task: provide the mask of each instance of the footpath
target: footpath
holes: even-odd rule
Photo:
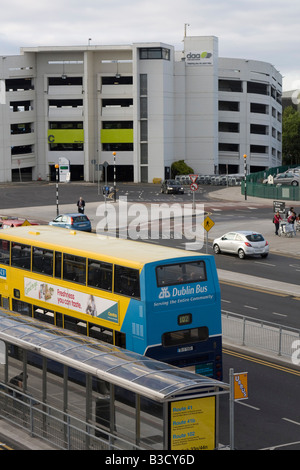
[[[273,200],[251,197],[247,197],[246,202],[244,195],[242,195],[239,187],[226,188],[210,193],[211,196],[216,202],[223,201],[228,204],[233,203],[241,208],[244,207],[253,208],[252,218],[247,221],[237,220],[235,225],[231,220],[227,223],[222,222],[221,227],[215,225],[208,234],[211,240],[220,236],[230,230],[255,230],[263,234],[266,240],[268,240],[270,248],[270,253],[280,254],[300,260],[300,232],[293,238],[276,236],[274,226],[272,222],[273,214]],[[300,273],[294,284],[279,282],[254,276],[250,276],[222,270],[218,270],[219,279],[262,288],[266,290],[274,291],[296,296],[300,296]],[[255,209],[259,207],[266,207],[270,209],[268,218],[259,219],[255,217]],[[295,209],[297,214],[300,213],[300,200],[299,203],[290,202],[286,203],[286,210],[292,205]],[[212,212],[211,218],[216,221]]]

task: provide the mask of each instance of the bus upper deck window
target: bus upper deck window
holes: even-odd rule
[[[9,265],[10,259],[10,242],[6,240],[0,240],[0,263],[2,264]]]
[[[136,269],[115,265],[114,286],[114,292],[128,296],[137,298],[141,297],[140,296],[139,271]]]
[[[171,285],[182,284],[197,282],[202,282],[207,280],[206,269],[205,262],[201,260],[196,260],[191,262],[186,262],[174,264],[158,266],[156,269],[157,285],[158,287]]]
[[[53,251],[37,247],[33,247],[32,262],[32,271],[48,275],[53,275]]]
[[[88,259],[88,285],[90,286],[109,291],[112,291],[112,264],[96,260]]]
[[[11,261],[12,266],[30,270],[31,266],[31,246],[19,243],[12,242],[12,246]]]

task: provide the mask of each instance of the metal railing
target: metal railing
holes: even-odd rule
[[[300,201],[300,186],[294,186],[284,185],[280,186],[248,182],[247,180],[247,196],[258,197],[268,199],[290,201]],[[241,187],[241,194],[245,194],[245,185],[243,180]]]
[[[33,437],[40,438],[54,448],[64,450],[145,450],[145,447],[141,447],[112,434],[100,428],[78,419],[35,399],[31,396],[27,395],[16,389],[0,382],[0,415],[1,419],[5,420],[26,431]]]
[[[236,342],[243,346],[254,347],[260,350],[267,351],[285,357],[291,358],[295,348],[295,341],[299,340],[300,336],[300,330],[253,318],[224,311],[222,311],[222,322],[223,338],[229,340]]]

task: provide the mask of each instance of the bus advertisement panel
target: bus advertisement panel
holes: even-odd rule
[[[25,296],[46,302],[51,305],[51,309],[56,306],[61,306],[76,312],[85,313],[95,317],[107,320],[119,324],[118,303],[107,299],[82,292],[73,289],[63,288],[54,284],[47,283],[25,277],[24,280],[24,290]]]

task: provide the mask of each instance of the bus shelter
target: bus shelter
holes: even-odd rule
[[[43,414],[40,434],[48,436],[50,417],[63,413],[62,423],[75,418],[79,428],[89,429],[89,438],[85,440],[84,449],[110,449],[112,442],[118,441],[118,449],[191,450],[210,450],[218,448],[219,438],[219,398],[221,394],[230,394],[229,385],[219,381],[195,374],[123,349],[16,314],[0,309],[0,383],[2,394],[1,413],[5,420],[6,401],[2,398],[10,395],[16,396],[16,390],[23,392],[16,399],[21,405],[26,397],[36,410],[42,410]],[[78,448],[70,440],[69,430],[61,441],[68,440],[68,448]],[[65,426],[60,426],[60,431],[66,434]]]

